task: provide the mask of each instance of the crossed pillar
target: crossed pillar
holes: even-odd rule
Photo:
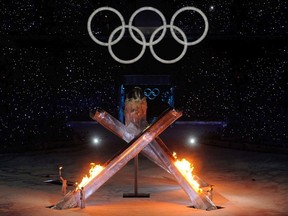
[[[205,193],[195,190],[174,164],[175,159],[174,158],[165,144],[158,136],[161,133],[165,130],[175,121],[182,116],[182,113],[174,110],[168,110],[154,123],[142,131],[135,139],[126,131],[126,126],[104,111],[98,111],[91,117],[112,132],[130,144],[116,155],[113,159],[108,161],[104,166],[104,169],[88,183],[85,187],[86,199],[90,196],[117,172],[142,151],[145,156],[165,170],[174,176],[174,177],[190,199],[194,207],[200,209],[209,210],[218,209],[215,205]],[[76,189],[70,192],[59,202],[52,208],[59,209],[65,209],[79,206],[80,202],[80,191]]]

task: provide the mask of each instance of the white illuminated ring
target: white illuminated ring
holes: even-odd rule
[[[182,36],[184,40],[184,44],[183,42],[184,47],[182,52],[177,58],[170,60],[165,60],[161,58],[156,54],[154,50],[153,45],[150,45],[150,50],[154,58],[158,60],[160,62],[166,64],[171,64],[176,62],[180,60],[185,54],[187,50],[188,45],[187,38],[185,34],[179,27],[175,26],[172,26],[168,25],[166,26],[161,26],[154,31],[150,38],[150,44],[152,44],[151,41],[153,41],[154,38],[157,33],[162,29],[166,27],[171,29],[172,28],[176,29]],[[174,33],[174,30],[173,31]]]
[[[133,26],[131,26],[125,25],[124,28],[131,28],[131,29],[136,31],[140,36],[143,42],[142,49],[139,55],[133,59],[129,60],[123,60],[117,57],[114,53],[112,49],[112,45],[111,43],[113,38],[117,31],[118,31],[123,27],[121,26],[120,26],[113,30],[113,31],[110,36],[108,40],[108,49],[111,56],[117,61],[123,64],[129,64],[133,63],[137,61],[144,55],[146,48],[146,40],[144,35],[141,30]]]
[[[105,46],[109,46],[109,42],[107,43],[101,41],[96,38],[93,34],[91,28],[91,23],[94,16],[98,13],[105,10],[111,11],[113,12],[120,18],[122,29],[120,34],[115,41],[111,41],[111,45],[113,45],[120,41],[122,38],[125,32],[125,27],[124,29],[125,23],[125,21],[121,13],[115,9],[110,7],[101,7],[97,9],[90,15],[90,16],[88,20],[87,25],[88,32],[93,41],[100,45]]]
[[[145,11],[149,10],[154,12],[158,14],[162,20],[163,26],[166,26],[167,24],[166,19],[163,14],[162,12],[155,8],[151,7],[142,7],[135,11],[131,16],[129,20],[129,25],[128,23],[129,28],[129,32],[131,36],[138,44],[143,45],[143,42],[141,41],[136,37],[135,36],[131,28],[130,27],[132,26],[133,22],[134,19],[137,14],[143,11]],[[154,45],[160,42],[164,37],[166,33],[166,29],[165,27],[160,36],[157,40],[153,41],[152,45]],[[150,41],[148,44],[146,41],[146,46],[150,46]]]
[[[205,14],[199,9],[194,7],[188,6],[189,7],[184,7],[176,11],[172,17],[170,23],[171,26],[174,26],[174,22],[176,18],[181,12],[189,10],[195,11],[199,13],[202,17],[204,21],[205,25],[205,28],[203,34],[197,40],[190,42],[187,43],[188,46],[196,45],[197,44],[203,40],[206,36],[208,32],[209,25],[208,20]],[[173,37],[175,40],[183,45],[186,43],[186,42],[179,39],[172,28],[170,28],[171,33]]]
[[[96,43],[103,46],[107,46],[110,54],[114,59],[120,63],[126,64],[130,64],[135,62],[139,60],[144,54],[147,45],[149,47],[152,54],[155,59],[162,63],[169,64],[174,63],[180,60],[185,54],[187,50],[187,46],[195,45],[202,41],[207,35],[209,26],[207,17],[202,11],[195,7],[187,6],[189,7],[184,7],[176,11],[172,17],[169,25],[167,25],[166,20],[164,16],[158,9],[151,7],[144,7],[140,8],[134,12],[131,16],[129,20],[129,24],[126,25],[123,17],[120,12],[113,8],[109,7],[102,7],[95,10],[90,16],[88,20],[87,26],[89,35],[92,39]],[[188,43],[187,37],[183,31],[178,27],[174,25],[175,19],[181,12],[189,10],[198,12],[204,20],[205,26],[203,34],[196,40]],[[119,17],[122,25],[113,30],[109,37],[109,39],[107,43],[101,41],[96,38],[93,34],[91,28],[91,23],[94,16],[101,11],[105,10],[112,11]],[[147,42],[145,36],[139,28],[133,26],[133,21],[137,14],[141,12],[147,10],[153,11],[158,14],[162,20],[163,25],[157,28],[152,34],[150,38],[149,42]],[[130,35],[135,42],[143,46],[141,51],[139,55],[135,58],[130,60],[123,60],[119,58],[113,53],[112,46],[119,42],[123,37],[125,32],[125,28],[128,28]],[[153,46],[160,42],[164,37],[168,28],[170,28],[171,34],[176,41],[184,46],[182,53],[176,58],[171,60],[165,60],[159,57],[155,52]],[[113,38],[117,31],[121,29],[121,31],[118,37],[113,41]],[[155,36],[161,29],[162,31],[161,35],[154,41]],[[182,36],[183,40],[182,40],[176,35],[175,30],[179,32]],[[137,32],[140,36],[141,40],[136,37],[133,30]]]

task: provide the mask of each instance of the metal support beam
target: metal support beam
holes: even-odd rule
[[[137,155],[134,159],[134,193],[125,193],[123,194],[123,198],[149,198],[150,196],[150,194],[148,193],[139,193],[138,190],[138,166],[139,168],[138,163],[138,159],[139,155]]]
[[[141,152],[142,149],[146,146],[156,137],[166,129],[170,125],[177,119],[182,116],[182,113],[178,112],[174,110],[169,110],[153,124],[145,129],[140,135],[129,143],[129,145],[120,152],[112,159],[110,160],[104,165],[104,169],[88,183],[85,187],[85,197],[87,198],[90,196],[108,180],[123,167],[132,159]],[[64,209],[69,208],[76,207],[80,205],[80,189],[75,189],[74,191],[70,192],[63,199],[52,208],[56,209]]]

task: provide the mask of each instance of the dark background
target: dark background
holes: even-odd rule
[[[287,37],[288,33],[288,2],[283,0],[247,0],[151,1],[97,1],[87,0],[75,1],[57,0],[25,1],[7,0],[2,3],[0,14],[0,133],[1,142],[0,151],[18,151],[48,148],[58,142],[65,142],[71,140],[72,132],[65,124],[70,121],[90,121],[89,111],[100,107],[117,117],[118,107],[118,88],[123,74],[171,74],[175,88],[175,107],[184,110],[183,120],[200,121],[227,121],[227,127],[217,135],[218,139],[231,139],[235,142],[243,142],[287,148],[288,132],[288,75],[287,71],[288,57]],[[89,36],[86,27],[88,18],[95,9],[107,5],[115,8],[123,14],[127,23],[132,13],[140,7],[148,5],[155,7],[164,13],[168,21],[176,10],[184,6],[195,6],[202,10],[208,18],[210,26],[207,37],[199,44],[188,48],[186,55],[178,63],[165,65],[155,61],[148,49],[138,62],[128,65],[117,63],[109,54],[107,47],[102,47],[93,42]],[[113,13],[100,13],[92,22],[93,32],[103,41],[107,39],[114,28],[121,23]],[[190,40],[197,38],[203,29],[203,22],[196,14],[187,12],[180,16],[176,23],[186,34]],[[134,58],[142,47],[127,36],[113,48],[117,56],[125,59]],[[154,46],[156,51],[162,58],[175,58],[183,48],[168,35],[159,45]],[[159,19],[152,19],[150,14],[143,14],[135,19],[135,24],[144,25],[147,19],[147,26],[159,26]]]

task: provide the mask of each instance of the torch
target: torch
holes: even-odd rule
[[[62,167],[63,166],[59,167],[59,176],[61,179],[62,175],[61,171],[62,169]]]

